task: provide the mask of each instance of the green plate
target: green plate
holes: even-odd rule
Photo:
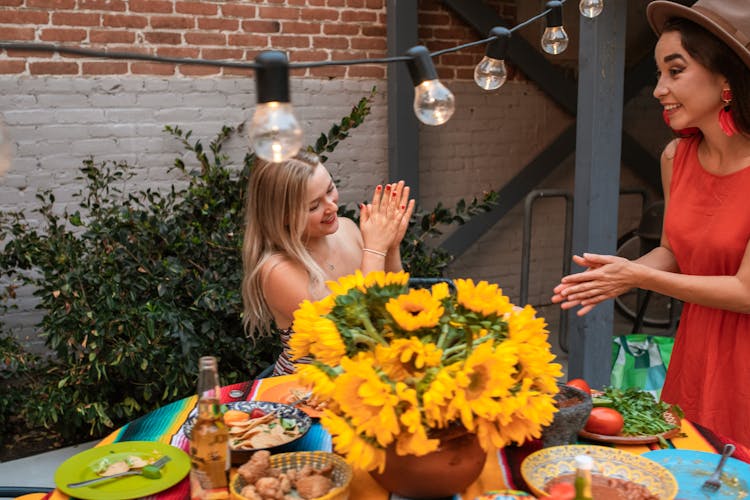
[[[63,492],[72,497],[84,500],[122,500],[142,497],[162,491],[176,484],[188,474],[190,469],[190,457],[180,449],[163,443],[143,441],[124,441],[89,449],[71,457],[61,464],[54,476],[55,485]],[[94,471],[94,467],[105,457],[110,457],[116,460],[135,455],[145,460],[152,458],[156,459],[166,455],[172,459],[161,468],[162,477],[158,479],[148,479],[141,476],[128,476],[114,479],[89,486],[68,489],[68,484],[99,477]]]

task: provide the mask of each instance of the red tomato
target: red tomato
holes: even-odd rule
[[[596,407],[592,409],[584,428],[588,432],[605,435],[616,435],[620,433],[624,425],[624,420],[622,415],[615,409],[604,407]]]
[[[574,379],[570,380],[565,384],[569,386],[575,387],[591,395],[591,389],[587,382],[583,379],[579,378]]]
[[[254,408],[251,412],[250,414],[250,418],[253,419],[262,417],[266,415],[267,414],[258,408]]]

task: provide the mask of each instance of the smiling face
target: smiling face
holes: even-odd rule
[[[701,128],[704,132],[710,127],[718,127],[718,112],[725,105],[720,97],[722,89],[728,88],[728,83],[722,75],[712,72],[692,58],[682,44],[680,31],[669,31],[661,35],[655,49],[658,81],[653,93],[654,97],[658,99],[666,112],[670,125],[674,129],[693,127]]]
[[[335,233],[338,228],[337,205],[339,197],[337,189],[328,171],[322,164],[318,164],[315,169],[307,184],[307,206],[308,212],[304,235],[305,239],[313,239]]]

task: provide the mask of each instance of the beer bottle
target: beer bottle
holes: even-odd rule
[[[575,480],[574,478],[575,495],[574,500],[592,500],[592,477],[593,459],[588,455],[577,455],[575,458],[576,467]]]
[[[228,429],[224,423],[220,403],[220,390],[216,357],[206,356],[199,359],[198,396],[198,415],[192,430],[190,440],[190,449],[191,463],[190,478],[191,500],[216,500],[229,498],[228,475],[230,462],[229,458]]]

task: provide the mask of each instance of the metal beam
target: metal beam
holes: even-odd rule
[[[563,160],[574,152],[576,136],[575,123],[564,131],[549,145],[506,184],[496,190],[498,194],[498,204],[489,212],[477,215],[455,231],[440,246],[455,256],[462,254],[480,237],[499,220],[503,217],[548,175],[553,170],[550,165],[556,166]]]
[[[573,243],[574,255],[589,252],[611,254],[616,253],[618,202],[621,156],[622,107],[624,87],[625,35],[627,10],[627,0],[608,0],[605,9],[598,17],[591,19],[580,16],[580,36],[577,127]],[[608,384],[610,379],[613,320],[613,301],[605,301],[583,317],[570,314],[568,373],[570,377],[582,377],[598,388]]]
[[[388,132],[388,145],[389,181],[404,180],[411,189],[411,196],[419,201],[419,124],[413,110],[414,87],[405,64],[388,64],[387,68]],[[417,2],[410,0],[387,0],[387,53],[388,57],[404,55],[408,49],[416,45],[418,25],[417,14]]]

